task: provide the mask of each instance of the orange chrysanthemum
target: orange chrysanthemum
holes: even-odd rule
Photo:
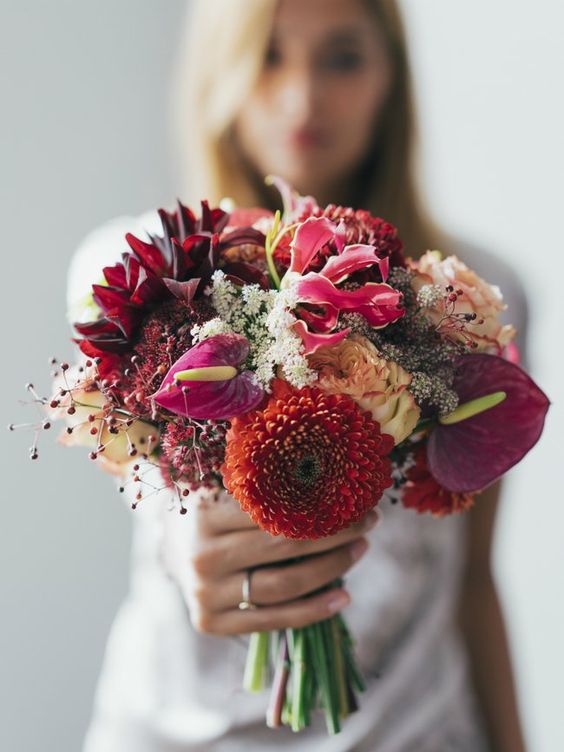
[[[407,472],[407,481],[404,487],[403,498],[404,507],[415,509],[419,513],[429,512],[435,516],[440,517],[456,512],[460,512],[470,509],[474,503],[474,498],[472,494],[451,492],[440,485],[430,472],[427,465],[425,445],[421,445],[415,452],[415,463]]]
[[[341,394],[329,395],[314,387],[296,389],[278,378],[273,383],[273,394],[266,407],[234,419],[227,435],[226,459],[222,469],[224,484],[257,525],[273,534],[298,539],[313,539],[334,534],[343,528],[360,520],[380,499],[384,490],[392,484],[390,460],[387,456],[394,446],[393,438],[380,432],[379,425],[349,397]]]

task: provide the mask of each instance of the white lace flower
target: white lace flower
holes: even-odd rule
[[[288,382],[299,389],[317,380],[317,373],[309,368],[301,338],[291,329],[297,320],[291,311],[297,305],[296,286],[292,284],[282,290],[264,290],[258,285],[247,285],[239,289],[219,270],[212,276],[211,301],[219,316],[192,332],[199,340],[221,331],[231,331],[245,336],[250,344],[249,368],[255,371],[256,377],[266,391],[270,391],[270,384],[280,366]]]

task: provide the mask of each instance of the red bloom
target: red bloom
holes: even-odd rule
[[[434,476],[445,487],[458,492],[473,492],[486,488],[521,460],[540,438],[550,402],[547,397],[523,369],[499,356],[485,353],[473,353],[462,356],[456,365],[453,386],[462,404],[495,392],[505,392],[506,398],[494,407],[450,425],[437,425],[429,434],[427,454],[429,466]]]
[[[93,298],[102,311],[102,317],[95,321],[75,325],[75,329],[84,338],[78,342],[81,349],[88,357],[102,357],[101,372],[104,376],[115,363],[116,357],[109,357],[107,353],[118,354],[130,352],[135,335],[146,316],[161,304],[176,298],[188,304],[201,292],[220,263],[222,254],[227,248],[244,243],[263,243],[264,235],[251,228],[237,228],[220,236],[229,219],[229,215],[219,209],[211,209],[202,201],[202,216],[197,219],[190,209],[178,202],[178,209],[171,213],[161,209],[159,213],[163,229],[163,235],[149,235],[149,243],[129,234],[125,235],[131,251],[123,254],[121,262],[102,270],[107,285],[93,285]],[[238,278],[244,279],[248,265],[238,263],[235,272]],[[256,270],[249,267],[253,282],[257,281]],[[230,264],[223,264],[224,272],[231,273]]]
[[[254,411],[233,420],[227,436],[226,460],[222,469],[224,484],[256,524],[274,535],[281,534],[289,538],[310,539],[332,535],[347,526],[358,521],[379,501],[385,488],[391,486],[391,463],[387,456],[393,447],[393,438],[380,432],[379,425],[347,395],[326,395],[314,386],[297,390],[282,380],[274,380],[273,395],[264,409]]]
[[[426,445],[420,445],[415,453],[415,464],[407,472],[407,481],[404,487],[403,498],[403,503],[405,507],[414,509],[419,513],[429,512],[435,516],[440,517],[456,512],[465,511],[473,506],[474,498],[472,494],[451,492],[439,484],[430,472],[426,462]]]

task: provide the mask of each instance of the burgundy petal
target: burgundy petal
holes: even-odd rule
[[[258,284],[261,288],[266,290],[270,288],[268,280],[264,273],[256,267],[246,262],[231,262],[222,267],[222,271],[237,284]]]
[[[255,245],[264,247],[265,239],[265,234],[251,227],[246,226],[244,227],[238,227],[223,234],[220,239],[220,243],[221,249],[242,245]]]
[[[461,403],[498,391],[506,392],[507,398],[496,406],[466,420],[450,425],[438,425],[431,433],[428,440],[427,455],[428,466],[438,482],[450,491],[461,492],[471,492],[481,490],[495,481],[514,465],[519,462],[538,440],[541,434],[549,404],[548,398],[529,376],[518,366],[498,356],[486,354],[466,355],[460,359],[455,377],[454,387],[460,398]]]
[[[89,338],[95,337],[99,335],[113,335],[118,331],[118,327],[106,318],[101,318],[94,321],[83,323],[78,322],[73,325],[77,332]]]
[[[104,277],[109,285],[123,288],[127,288],[127,280],[125,268],[121,262],[112,266],[104,267],[103,272]]]
[[[140,239],[130,233],[126,233],[126,239],[127,243],[136,254],[144,266],[158,276],[161,276],[165,270],[165,266],[163,256],[155,246]]]
[[[193,299],[200,282],[200,278],[194,278],[184,282],[179,282],[173,279],[165,278],[162,280],[169,290],[176,298],[189,304]]]

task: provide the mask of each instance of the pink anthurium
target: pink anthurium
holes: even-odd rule
[[[220,334],[200,342],[185,353],[176,361],[165,376],[160,388],[153,396],[154,401],[159,405],[178,415],[195,419],[226,420],[249,411],[256,407],[264,396],[263,390],[256,380],[253,372],[239,369],[244,363],[249,353],[249,343],[245,337],[235,334]]]
[[[486,354],[470,354],[460,359],[455,376],[454,386],[462,405],[470,404],[487,395],[506,395],[493,400],[493,406],[469,417],[452,423],[439,424],[429,435],[427,447],[427,463],[432,474],[439,483],[448,490],[461,493],[479,491],[494,482],[523,458],[539,439],[550,401],[531,378],[518,366],[498,356]]]

